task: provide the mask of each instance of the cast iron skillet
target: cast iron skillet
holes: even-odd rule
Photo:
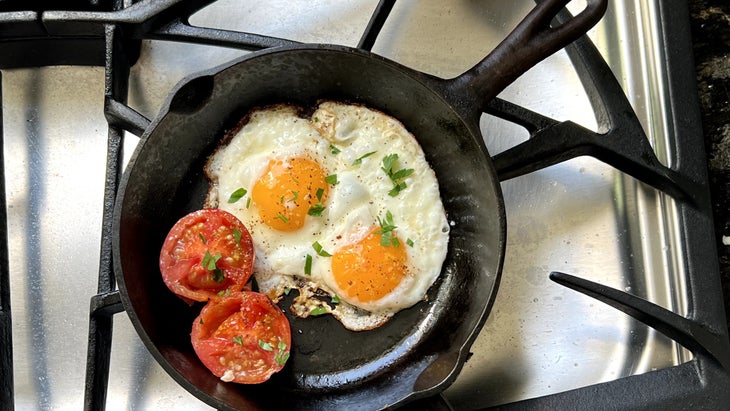
[[[506,223],[501,190],[479,128],[479,116],[489,101],[527,69],[580,36],[602,18],[607,0],[589,0],[586,9],[563,25],[550,29],[550,21],[569,0],[549,0],[540,2],[507,39],[473,68],[454,79],[445,80],[421,73],[365,51],[340,46],[309,45],[260,51],[182,81],[143,137],[123,177],[115,209],[113,257],[123,304],[143,342],[162,367],[179,383],[203,401],[219,409],[300,408],[381,408],[397,405],[440,392],[453,382],[465,361],[471,345],[491,309],[497,289],[504,256]],[[223,382],[208,372],[196,357],[189,339],[192,322],[202,306],[189,307],[164,286],[158,268],[159,248],[172,225],[186,213],[201,208],[208,186],[202,170],[205,162],[225,133],[252,107],[283,102],[313,107],[320,98],[362,103],[381,110],[402,121],[417,138],[437,176],[442,198],[452,227],[447,257],[440,277],[428,293],[428,300],[400,313],[380,329],[357,333],[346,330],[330,316],[302,319],[290,318],[293,333],[292,354],[286,368],[266,383],[249,387]]]

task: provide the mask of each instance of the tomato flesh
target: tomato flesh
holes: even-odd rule
[[[194,349],[203,364],[215,375],[225,381],[247,384],[257,384],[265,381],[283,368],[289,356],[291,341],[290,325],[284,313],[265,295],[249,291],[243,291],[220,297],[211,298],[192,325],[191,340]]]
[[[191,213],[183,217],[173,226],[163,244],[160,256],[160,269],[163,280],[169,289],[189,303],[193,301],[206,301],[211,297],[223,292],[232,292],[241,291],[249,280],[253,271],[254,255],[253,243],[249,232],[240,220],[228,212],[217,209],[203,209]]]

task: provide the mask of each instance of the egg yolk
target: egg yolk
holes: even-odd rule
[[[381,245],[381,236],[376,229],[372,229],[368,235],[358,242],[344,247],[336,252],[332,257],[331,266],[335,282],[344,294],[342,297],[348,297],[364,302],[368,302],[380,299],[395,289],[407,274],[407,255],[403,242],[398,246],[393,245],[387,246]]]
[[[277,230],[284,231],[295,231],[303,226],[310,209],[321,209],[326,200],[328,192],[328,185],[325,181],[325,172],[316,161],[306,158],[297,157],[285,160],[271,160],[261,178],[257,181],[252,189],[252,201],[256,204],[260,217],[265,224]]]

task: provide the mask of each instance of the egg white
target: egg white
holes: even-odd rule
[[[252,236],[256,251],[255,272],[274,272],[291,276],[303,274],[303,264],[306,254],[311,252],[311,244],[324,229],[324,220],[315,218],[306,218],[304,227],[299,230],[288,232],[278,231],[263,223],[260,219],[256,202],[250,202],[251,191],[266,169],[271,159],[285,160],[294,157],[305,157],[317,161],[325,170],[334,168],[333,164],[328,164],[328,158],[322,155],[329,145],[309,124],[307,120],[298,117],[295,108],[286,106],[277,106],[272,108],[252,112],[247,123],[225,148],[216,152],[210,161],[207,168],[209,175],[215,183],[215,189],[210,190],[208,204],[215,204],[219,208],[234,214],[245,224]],[[241,187],[248,191],[244,197],[233,203],[228,202],[229,195]]]
[[[282,105],[253,111],[244,126],[212,156],[205,169],[212,183],[206,205],[219,207],[239,217],[250,231],[256,248],[254,273],[260,290],[276,300],[293,287],[301,291],[291,311],[305,317],[316,307],[335,316],[350,330],[364,330],[379,326],[397,312],[422,300],[439,274],[447,252],[449,227],[440,197],[437,180],[416,140],[400,122],[382,113],[362,106],[331,102],[320,104],[309,119],[300,118],[296,108]],[[329,174],[337,174],[338,184],[330,186],[325,208],[320,217],[307,216],[304,227],[294,232],[279,232],[260,222],[255,204],[246,205],[251,189],[272,158],[282,159],[303,156],[316,160]],[[330,264],[332,258],[318,255],[311,246],[316,240],[329,255],[359,240],[388,212],[392,214],[397,233],[408,256],[408,274],[395,290],[379,300],[364,302],[348,295],[336,285]],[[397,169],[410,168],[415,171],[405,179],[406,187],[395,196],[388,195],[394,184],[382,169],[384,156],[398,154]],[[250,191],[245,197],[234,203],[227,203],[228,195],[241,187]],[[305,275],[304,266],[308,254],[312,259],[311,273]],[[315,296],[323,292],[340,300],[336,303]]]

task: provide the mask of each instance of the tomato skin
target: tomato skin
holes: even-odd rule
[[[252,275],[255,252],[250,234],[241,221],[233,215],[225,211],[217,209],[201,209],[193,212],[181,218],[170,230],[161,249],[159,264],[163,280],[169,289],[191,305],[193,301],[205,301],[223,291],[233,292],[242,290]]]
[[[265,295],[250,291],[243,291],[224,296],[211,298],[193,323],[191,337],[193,348],[203,364],[215,375],[225,381],[246,384],[256,384],[266,381],[275,373],[283,368],[288,358],[291,344],[291,332],[288,320],[280,308]]]

